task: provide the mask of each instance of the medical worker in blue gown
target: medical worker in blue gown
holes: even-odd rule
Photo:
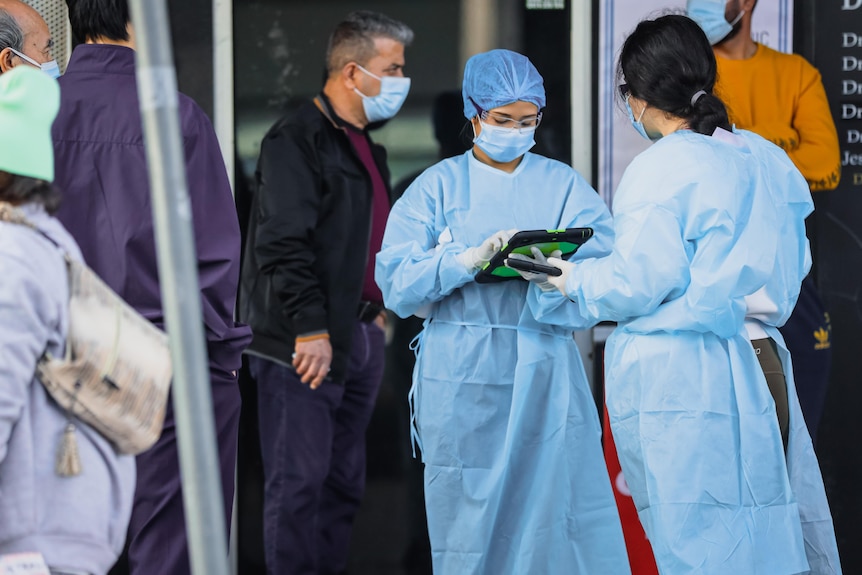
[[[814,208],[807,182],[784,151],[775,145],[752,132],[738,131],[763,167],[761,181],[756,193],[770,193],[778,220],[779,243],[773,270],[764,287],[746,298],[746,330],[766,375],[767,383],[771,390],[781,384],[774,393],[779,419],[779,425],[787,455],[786,459],[791,488],[797,499],[807,557],[811,574],[835,574],[841,571],[832,521],[817,461],[796,393],[790,355],[778,328],[786,322],[794,308],[801,285],[811,266],[811,259],[804,221]]]
[[[723,103],[713,94],[716,65],[710,45],[700,28],[688,18],[674,15],[641,22],[622,47],[619,66],[620,86],[634,129],[656,143],[629,164],[613,199],[615,241],[611,256],[571,264],[551,257],[548,261],[564,270],[563,276],[530,278],[537,283],[552,284],[569,297],[584,317],[620,322],[606,346],[606,395],[609,416],[622,467],[662,575],[695,574],[783,575],[840,573],[832,524],[817,463],[796,398],[788,356],[776,328],[791,311],[810,263],[803,222],[811,207],[805,182],[778,148],[749,132],[732,133]],[[771,347],[774,339],[787,379],[783,392],[772,395],[752,343]],[[780,422],[775,404],[785,405],[790,421]],[[782,440],[782,427],[788,429],[787,457]]]
[[[520,279],[494,284],[475,283],[475,272],[492,257],[516,230],[592,227],[596,235],[575,256],[581,260],[606,255],[612,242],[611,220],[606,207],[591,187],[568,165],[529,153],[546,99],[541,76],[526,57],[504,49],[473,56],[466,65],[463,86],[464,111],[475,135],[473,149],[462,155],[440,162],[423,173],[392,208],[375,272],[386,306],[401,316],[428,314],[424,330],[419,336],[413,395],[416,429],[425,468],[426,500],[434,573],[450,575],[486,574],[490,575],[625,574],[630,572],[619,519],[602,453],[597,412],[572,331],[593,325],[559,291],[539,298],[542,288]]]

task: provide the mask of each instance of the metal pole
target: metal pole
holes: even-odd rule
[[[207,356],[205,348],[196,255],[192,230],[192,214],[186,180],[184,154],[180,130],[176,81],[165,0],[129,0],[137,46],[137,80],[149,170],[163,309],[171,344],[174,375],[172,390],[191,568],[194,575],[228,575],[225,525]]]
[[[235,180],[234,98],[233,29],[233,0],[212,0],[213,18],[213,63],[214,127],[218,138],[232,188]]]
[[[500,0],[462,0],[461,5],[461,29],[459,50],[460,54],[460,70],[464,70],[464,65],[471,56],[497,47],[497,21],[495,17],[500,7]]]
[[[596,183],[593,173],[592,139],[593,119],[593,98],[592,57],[593,43],[592,14],[593,2],[589,0],[574,0],[571,4],[571,102],[572,166],[595,187]],[[575,332],[575,338],[580,351],[588,379],[594,390],[597,384],[594,380],[594,347],[593,330],[589,329]]]
[[[593,32],[592,2],[588,0],[576,0],[571,3],[571,100],[572,166],[586,179],[594,185],[592,137],[593,121],[593,93],[594,87],[592,74]]]
[[[213,123],[227,171],[232,191],[235,195],[236,168],[235,163],[234,77],[233,46],[233,0],[212,0],[213,28],[213,91],[214,113]],[[235,488],[231,518],[229,549],[231,575],[238,575],[238,562],[239,530],[237,525],[238,519],[238,499]],[[238,484],[235,470],[234,486]]]

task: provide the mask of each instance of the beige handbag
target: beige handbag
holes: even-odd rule
[[[159,438],[162,430],[172,375],[170,352],[167,335],[127,304],[85,264],[65,254],[69,287],[69,324],[64,358],[55,358],[46,352],[37,364],[36,374],[51,396],[71,417],[58,454],[57,471],[59,475],[77,475],[81,471],[74,434],[73,416],[90,425],[108,439],[120,454],[137,454],[150,448]],[[56,244],[9,204],[0,203],[0,219],[32,228]]]

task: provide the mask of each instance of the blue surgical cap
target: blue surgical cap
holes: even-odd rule
[[[465,68],[462,92],[464,104],[464,115],[468,120],[479,114],[473,102],[483,110],[489,110],[519,101],[526,101],[534,104],[541,110],[546,104],[545,92],[542,77],[527,57],[512,51],[501,49],[496,49],[470,57]]]

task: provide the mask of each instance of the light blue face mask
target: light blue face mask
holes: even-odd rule
[[[48,62],[41,64],[22,53],[10,47],[11,51],[27,62],[38,68],[43,72],[49,75],[51,78],[56,79],[60,77],[60,69],[55,59]]]
[[[536,127],[508,128],[492,126],[480,121],[482,131],[472,141],[487,154],[494,162],[505,163],[510,162],[527,153],[535,144],[534,135]]]
[[[646,110],[646,105],[643,109],[640,115],[637,119],[634,118],[634,114],[629,102],[629,97],[626,97],[625,104],[630,121],[635,130],[644,138],[652,142],[658,141],[662,136],[661,134],[655,135],[648,134],[642,122],[643,116]]]
[[[690,18],[697,22],[706,35],[711,45],[717,44],[727,37],[733,30],[734,26],[740,21],[745,12],[743,9],[736,17],[733,22],[727,22],[725,15],[728,0],[687,0],[687,13]]]
[[[372,96],[367,96],[354,87],[354,91],[362,97],[363,108],[368,122],[371,123],[389,119],[395,116],[405,101],[411,84],[410,78],[389,76],[379,77],[358,64],[358,68],[364,73],[380,81],[381,85],[379,94]]]

